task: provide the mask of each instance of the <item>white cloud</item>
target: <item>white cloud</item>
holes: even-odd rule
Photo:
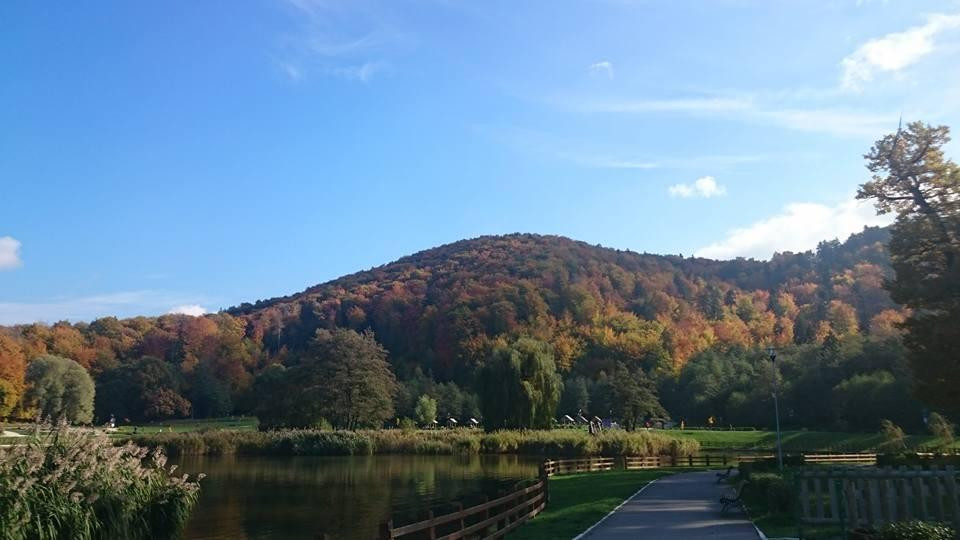
[[[105,316],[127,317],[141,315],[155,315],[167,313],[171,306],[192,307],[200,307],[197,303],[207,301],[195,295],[156,290],[139,290],[137,291],[126,291],[79,297],[60,297],[31,302],[0,302],[0,325],[20,324],[38,322],[54,322],[62,320],[77,321],[86,321]]]
[[[795,203],[787,205],[780,214],[757,222],[746,227],[730,231],[725,239],[695,251],[695,256],[717,259],[729,259],[737,257],[749,257],[768,260],[775,252],[799,252],[815,248],[820,241],[835,238],[843,240],[867,226],[887,226],[893,219],[889,216],[877,216],[872,205],[862,201],[851,200],[834,206],[812,203]]]
[[[614,75],[614,72],[612,63],[608,61],[602,61],[589,65],[589,71],[593,74],[604,74],[609,79],[613,79]]]
[[[880,71],[897,72],[917,62],[923,57],[933,52],[936,48],[934,38],[944,31],[960,28],[960,13],[956,14],[929,14],[926,24],[913,27],[901,32],[890,33],[882,37],[870,40],[863,44],[841,61],[842,72],[841,85],[844,89],[856,91],[860,90],[863,83],[873,80],[875,73]]]
[[[210,312],[205,308],[196,304],[190,304],[188,305],[181,305],[174,308],[169,311],[168,314],[180,314],[198,317]]]
[[[689,198],[710,198],[725,195],[727,191],[725,187],[717,183],[715,178],[711,176],[706,176],[698,179],[691,184],[678,184],[668,187],[669,194],[674,197]]]
[[[19,255],[19,250],[22,244],[15,239],[9,236],[0,237],[0,270],[13,269],[23,265]]]

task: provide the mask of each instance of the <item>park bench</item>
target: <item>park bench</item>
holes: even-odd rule
[[[745,487],[749,482],[745,480],[739,484],[734,497],[724,496],[719,501],[722,505],[722,509],[721,511],[724,515],[733,509],[737,509],[744,510],[743,495]]]
[[[719,484],[725,482],[729,480],[735,467],[729,466],[725,472],[719,472],[715,474],[717,478],[716,483]]]

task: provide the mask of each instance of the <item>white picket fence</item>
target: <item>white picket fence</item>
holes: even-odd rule
[[[838,469],[805,469],[797,473],[798,513],[801,525],[806,524],[840,524],[847,529],[866,526],[875,526],[891,522],[915,520],[949,522],[960,528],[960,492],[957,473],[952,467],[935,470],[922,470],[918,468],[859,468]]]

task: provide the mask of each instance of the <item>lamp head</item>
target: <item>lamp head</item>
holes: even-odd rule
[[[766,351],[768,356],[772,362],[773,361],[774,361],[776,357],[777,351],[775,347],[771,346],[769,346]]]

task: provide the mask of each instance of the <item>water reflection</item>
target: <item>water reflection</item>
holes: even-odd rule
[[[430,508],[468,497],[493,496],[517,481],[535,477],[538,459],[513,456],[380,456],[358,457],[185,457],[180,459],[182,469],[187,473],[206,472],[201,498],[187,526],[185,539],[315,538],[322,532],[335,539],[355,539],[376,538],[379,523],[391,517],[412,521]]]

